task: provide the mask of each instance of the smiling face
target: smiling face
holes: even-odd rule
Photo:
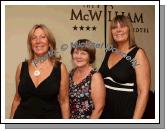
[[[89,58],[90,60],[88,52],[78,49],[74,49],[72,56],[74,62],[77,67],[84,67],[88,65],[89,65]]]
[[[34,32],[31,38],[31,47],[33,51],[35,56],[41,56],[45,54],[45,52],[46,54],[49,48],[49,44],[48,39],[45,33],[41,28],[37,28]]]
[[[111,31],[113,38],[115,41],[115,42],[120,43],[129,41],[129,28],[128,27],[124,25],[119,22],[116,23],[118,24],[114,25],[116,26],[112,28]]]

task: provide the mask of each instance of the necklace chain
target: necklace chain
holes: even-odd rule
[[[50,57],[54,56],[54,52],[55,54],[54,50],[50,50],[43,56],[38,57],[33,60],[32,61],[32,65],[34,65],[35,69],[34,74],[33,72],[34,76],[39,76],[41,73],[37,66],[37,65],[39,62],[43,62],[49,58]]]
[[[55,51],[54,50],[50,50],[44,55],[36,58],[31,62],[35,65],[37,65],[37,63],[42,62],[46,60],[50,57],[51,57],[55,55]]]

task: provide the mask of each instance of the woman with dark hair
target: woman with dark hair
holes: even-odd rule
[[[101,66],[99,70],[103,77],[106,89],[106,102],[104,110],[101,116],[102,119],[131,119],[129,118],[137,119],[141,119],[145,110],[147,104],[149,92],[150,84],[150,67],[148,59],[143,49],[139,48],[136,44],[132,25],[130,20],[128,17],[121,15],[116,15],[111,22],[111,38],[112,48],[107,48],[110,49],[106,53],[105,57]]]
[[[94,46],[92,42],[86,39],[80,39],[72,46],[71,53],[73,61],[76,67],[70,72],[69,94],[70,98],[70,118],[73,119],[98,119],[100,116],[102,112],[104,106],[105,100],[105,90],[103,80],[100,74],[93,68],[92,64],[94,63],[95,59],[95,50]]]

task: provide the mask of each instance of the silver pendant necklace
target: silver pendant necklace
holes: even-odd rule
[[[40,75],[40,71],[37,69],[36,69],[33,74],[35,75],[33,76],[37,76],[36,77]]]
[[[33,66],[34,64],[35,70],[33,73],[34,76],[38,77],[41,73],[39,69],[37,68],[37,64],[40,62],[44,62],[46,60],[50,57],[51,57],[55,54],[54,50],[49,50],[44,56],[38,57],[32,61]]]
[[[32,61],[33,66],[34,64],[35,70],[33,73],[34,76],[38,77],[41,73],[39,69],[38,70],[36,63],[35,65],[34,61]]]

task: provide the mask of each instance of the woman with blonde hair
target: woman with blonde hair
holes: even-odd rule
[[[42,24],[35,24],[29,33],[27,41],[30,58],[19,65],[16,72],[16,94],[15,94],[11,110],[10,118],[17,119],[52,119],[69,118],[69,107],[68,86],[68,73],[65,65],[59,61],[58,56],[57,58],[55,52],[56,46],[56,42],[54,37],[50,30],[46,26]]]

